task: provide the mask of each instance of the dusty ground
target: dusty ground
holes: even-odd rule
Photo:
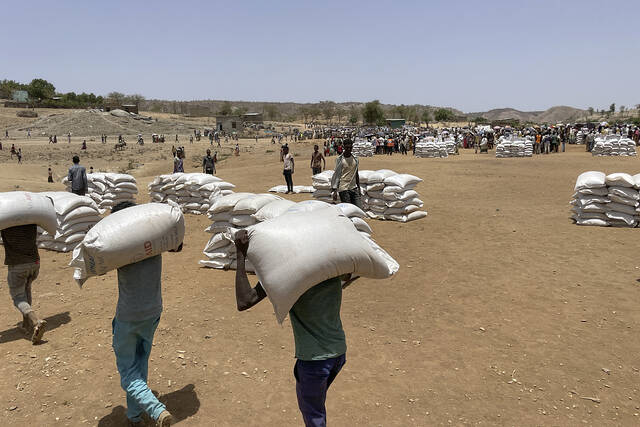
[[[420,159],[398,156],[361,159],[361,169],[388,168],[421,176],[425,180],[418,187],[430,216],[410,224],[370,221],[376,240],[402,264],[397,277],[387,281],[362,280],[345,292],[342,314],[348,342],[347,364],[331,389],[327,403],[331,425],[595,425],[638,425],[640,409],[638,344],[640,268],[635,252],[639,229],[579,228],[568,219],[568,203],[577,174],[586,170],[640,172],[637,158],[593,158],[580,147],[571,147],[568,153],[525,159],[500,159],[467,151],[447,159]],[[248,312],[236,312],[232,273],[199,268],[197,263],[208,236],[203,230],[210,222],[204,217],[188,216],[184,252],[163,255],[164,310],[151,357],[149,382],[184,425],[300,425],[293,374],[293,341],[289,323],[278,327],[267,300]],[[20,318],[9,297],[5,280],[0,281],[0,391],[0,413],[5,425],[22,426],[77,425],[124,426],[124,397],[111,348],[111,324],[117,296],[115,273],[89,280],[82,291],[73,283],[68,254],[42,251],[42,269],[34,289],[35,309],[50,322],[44,345],[32,346],[14,327]],[[10,160],[5,139],[0,154],[0,190],[64,188],[61,184],[46,184],[46,168],[50,163],[60,178],[80,143],[47,145],[45,140],[15,141],[25,152],[25,165]],[[241,141],[242,156],[225,158],[217,173],[237,186],[238,191],[260,192],[283,182],[276,148],[267,142]],[[149,200],[144,190],[153,176],[171,171],[170,146],[149,145],[115,154],[95,141],[82,156],[83,165],[116,171],[130,167],[143,191],[138,200]],[[298,164],[293,183],[310,185],[309,144],[292,146]],[[208,142],[188,146],[188,171],[193,171]],[[309,195],[295,195],[292,200],[305,200]]]

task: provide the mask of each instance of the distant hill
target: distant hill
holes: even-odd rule
[[[494,109],[486,112],[469,113],[465,116],[470,119],[477,117],[482,117],[490,121],[499,120],[516,119],[523,123],[531,122],[536,123],[548,123],[552,124],[562,122],[573,122],[583,119],[587,113],[586,110],[565,106],[555,106],[543,111],[531,111],[527,112],[521,111],[511,108]]]

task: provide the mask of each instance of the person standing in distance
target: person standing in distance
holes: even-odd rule
[[[338,194],[342,203],[350,203],[362,209],[361,195],[358,171],[359,162],[357,158],[352,155],[352,151],[353,143],[351,139],[346,139],[343,143],[343,152],[336,160],[336,164],[333,176],[331,182],[333,200],[337,202]]]
[[[289,152],[289,148],[285,145],[282,150],[283,150],[283,160],[284,164],[283,175],[284,175],[287,187],[287,191],[286,194],[293,193],[293,185],[292,176],[294,172],[294,160],[293,156]]]
[[[321,173],[323,169],[326,169],[326,162],[322,152],[319,151],[319,147],[316,143],[314,146],[314,151],[312,154],[311,161],[312,175],[315,175]],[[321,168],[321,161],[323,165]]]
[[[72,157],[73,164],[70,168],[68,174],[68,179],[71,184],[71,189],[72,193],[83,196],[86,194],[88,188],[88,184],[86,172],[86,168],[78,164],[80,160],[77,155]]]
[[[206,156],[203,157],[203,163],[202,165],[203,169],[203,173],[209,174],[214,176],[216,171],[215,166],[215,157],[211,157],[211,150],[207,148],[206,152]]]

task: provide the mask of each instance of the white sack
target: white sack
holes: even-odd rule
[[[279,216],[284,214],[288,209],[296,205],[296,203],[289,200],[283,200],[278,200],[272,201],[268,203],[259,209],[253,216],[258,222],[262,222]],[[215,216],[213,219],[215,220]]]
[[[0,229],[4,229],[22,225],[35,224],[53,235],[56,231],[58,223],[52,199],[46,196],[36,193],[16,191],[10,192],[0,193]]]
[[[605,186],[606,175],[602,172],[594,171],[589,171],[583,173],[578,176],[575,187],[575,190],[579,190],[587,188],[599,188]]]
[[[613,173],[606,176],[605,180],[606,186],[611,186],[634,187],[635,183],[634,178],[630,175],[626,173]]]
[[[248,229],[250,238],[248,258],[253,265],[259,280],[273,304],[277,319],[281,323],[297,299],[310,288],[328,279],[350,273],[360,276],[382,279],[395,274],[399,268],[399,264],[383,251],[376,250],[355,228],[349,219],[341,215],[334,209],[320,209],[313,212],[284,215],[256,225]]]
[[[101,275],[118,268],[159,254],[165,251],[177,249],[183,241],[185,231],[184,218],[180,210],[169,205],[150,203],[131,207],[112,214],[97,223],[86,235],[81,243],[74,249],[73,258],[70,265],[76,267],[74,277],[80,286],[91,276]]]

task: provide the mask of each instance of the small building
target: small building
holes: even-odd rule
[[[405,124],[406,120],[404,119],[386,119],[387,125],[392,129],[397,129],[402,128]]]
[[[139,114],[138,113],[138,105],[134,104],[123,104],[122,106],[121,104],[121,109],[129,113]]]
[[[253,112],[250,112],[246,113],[242,116],[243,122],[252,123],[262,124],[263,122],[263,114],[261,113]]]
[[[28,97],[28,92],[24,90],[14,90],[12,93],[12,100],[19,103],[27,103],[29,98]]]
[[[219,131],[231,132],[235,132],[239,131],[242,127],[242,117],[238,116],[216,115],[216,130]]]

